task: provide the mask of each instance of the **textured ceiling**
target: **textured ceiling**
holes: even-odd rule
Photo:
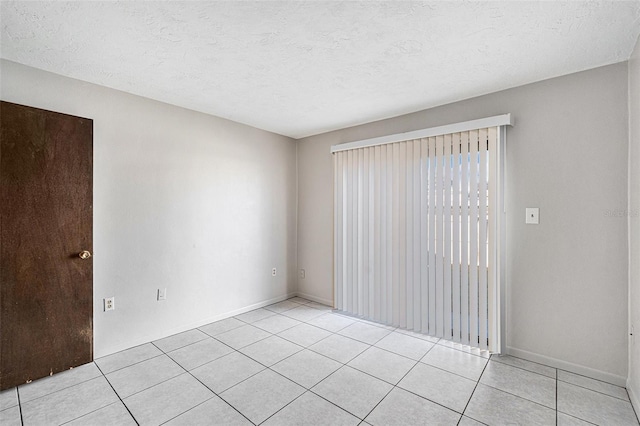
[[[628,59],[640,31],[640,1],[578,2],[208,2],[165,1],[161,2],[2,2],[0,7],[1,43],[0,57],[45,70],[237,121],[296,138],[407,113],[491,92]]]

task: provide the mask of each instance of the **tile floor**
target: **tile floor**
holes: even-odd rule
[[[494,356],[449,342],[337,314],[325,306],[298,297],[120,352],[75,369],[0,393],[0,424],[4,426],[18,425],[160,425],[258,425],[408,425],[427,424],[450,425],[508,424],[581,425],[592,424],[615,425],[639,424],[624,388],[509,356]]]

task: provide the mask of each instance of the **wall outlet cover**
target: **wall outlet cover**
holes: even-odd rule
[[[107,298],[103,299],[104,305],[104,311],[107,312],[105,311],[115,310],[115,297],[109,297],[111,298]]]

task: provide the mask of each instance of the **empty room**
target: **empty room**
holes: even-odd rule
[[[4,425],[637,425],[640,401],[640,237],[640,1],[0,1],[0,423]]]

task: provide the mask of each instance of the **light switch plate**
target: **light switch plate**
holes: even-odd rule
[[[539,224],[539,208],[526,208],[526,224]]]

